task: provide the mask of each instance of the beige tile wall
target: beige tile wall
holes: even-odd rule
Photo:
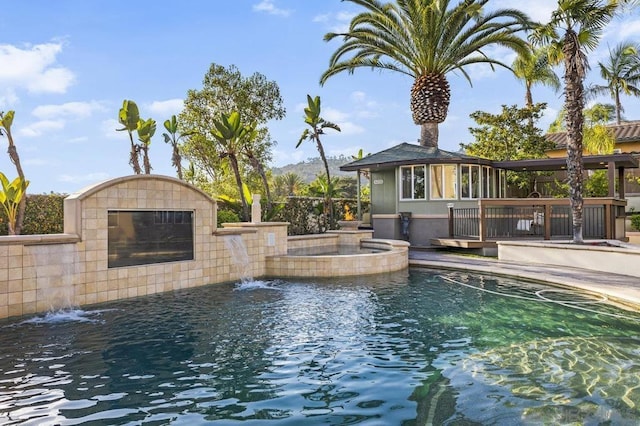
[[[286,223],[247,224],[224,233],[216,233],[216,203],[207,194],[177,179],[153,175],[139,175],[114,179],[85,189],[65,199],[65,235],[0,237],[0,318],[29,314],[69,306],[80,306],[197,286],[238,280],[246,272],[248,276],[259,277],[265,274],[265,256],[286,253]],[[107,210],[130,209],[194,210],[194,233],[195,247],[194,260],[118,268],[107,268]],[[239,238],[246,248],[249,268],[238,267],[224,239]]]

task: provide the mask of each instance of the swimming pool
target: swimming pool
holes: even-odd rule
[[[617,309],[601,298],[587,298],[577,293],[533,283],[469,273],[413,269],[408,272],[353,278],[260,281],[215,285],[121,301],[53,315],[0,321],[0,424],[83,424],[152,424],[261,423],[268,419],[278,424],[454,424],[589,423],[636,424],[640,416],[640,314]]]

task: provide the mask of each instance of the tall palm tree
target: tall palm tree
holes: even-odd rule
[[[528,109],[533,107],[532,86],[538,84],[550,87],[556,91],[560,91],[561,85],[560,80],[554,71],[549,60],[548,52],[544,49],[540,48],[531,50],[530,54],[525,55],[519,54],[513,62],[512,67],[515,76],[525,84],[525,105]]]
[[[320,135],[324,133],[324,129],[329,128],[340,132],[341,130],[338,125],[328,121],[321,117],[321,101],[319,96],[312,97],[307,95],[308,106],[304,109],[305,115],[305,122],[310,128],[304,129],[296,146],[297,149],[305,139],[314,141],[323,162],[326,174],[327,190],[325,194],[325,210],[329,211],[330,217],[330,224],[333,225],[332,190],[332,186],[333,182],[330,176],[330,170],[323,146],[320,139]]]
[[[324,129],[329,128],[337,131],[341,131],[339,126],[322,118],[320,115],[321,111],[321,102],[319,97],[317,96],[313,98],[309,95],[307,95],[308,106],[304,109],[305,115],[305,123],[309,125],[311,129],[304,129],[304,130],[296,146],[297,149],[304,140],[311,140],[316,143],[316,146],[323,162],[327,179],[327,182],[331,182],[330,172],[328,162],[320,139],[320,135],[324,134]]]
[[[567,132],[567,172],[569,180],[573,227],[573,243],[583,243],[582,229],[583,205],[583,138],[584,80],[589,66],[587,52],[596,48],[602,31],[613,17],[618,6],[618,0],[558,0],[558,7],[552,14],[551,19],[547,24],[537,27],[531,37],[534,42],[551,46],[550,54],[555,58],[562,58],[564,62],[565,101]]]
[[[624,110],[620,100],[620,94],[640,96],[640,46],[636,43],[624,42],[617,45],[613,50],[609,49],[609,58],[607,63],[599,62],[600,75],[608,83],[605,85],[592,85],[589,89],[589,94],[600,95],[610,95],[615,104],[616,118],[617,125],[622,121],[621,114]]]
[[[242,208],[243,220],[249,220],[249,215],[248,201],[245,196],[241,174],[238,159],[239,154],[245,139],[253,136],[255,128],[251,126],[245,125],[241,122],[240,115],[236,110],[228,114],[220,113],[219,118],[213,120],[214,128],[211,133],[215,138],[218,144],[219,156],[228,160],[234,175],[239,193]]]
[[[452,7],[450,0],[397,0],[393,3],[383,3],[378,0],[348,0],[366,9],[351,20],[350,27],[347,33],[327,33],[323,39],[330,41],[337,37],[343,37],[342,45],[331,56],[328,69],[321,76],[320,83],[324,84],[330,77],[344,71],[351,73],[357,68],[365,67],[395,71],[412,77],[414,81],[411,91],[411,108],[414,122],[421,126],[420,145],[438,147],[438,124],[446,120],[451,92],[446,76],[449,72],[458,71],[471,83],[467,67],[479,63],[509,67],[497,59],[487,56],[486,50],[495,46],[505,47],[524,55],[528,48],[526,42],[518,37],[517,33],[529,27],[530,21],[523,12],[513,9],[501,9],[484,13],[483,7],[490,0],[462,0]]]

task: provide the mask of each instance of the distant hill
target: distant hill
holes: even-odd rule
[[[273,176],[283,175],[290,172],[299,175],[305,183],[309,183],[316,179],[317,175],[322,174],[323,176],[325,172],[323,163],[320,157],[309,158],[305,161],[280,167],[273,167],[271,168]],[[331,157],[327,158],[329,165],[330,172],[332,177],[337,176],[344,176],[355,177],[355,172],[343,172],[339,170],[339,167],[354,160],[345,156],[340,156],[338,157]]]

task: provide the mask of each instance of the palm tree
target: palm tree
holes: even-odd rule
[[[638,53],[640,51],[640,47],[637,43],[624,42],[617,45],[613,50],[609,49],[609,61],[606,63],[599,62],[600,76],[607,81],[607,85],[592,85],[589,89],[589,94],[598,95],[609,94],[615,103],[616,121],[618,125],[622,122],[621,114],[624,110],[621,103],[620,98],[621,92],[627,95],[640,96],[640,57]]]
[[[304,181],[301,176],[293,172],[288,172],[286,173],[275,177],[275,183],[276,189],[278,196],[294,196],[299,194],[304,187]]]
[[[524,82],[525,86],[525,105],[528,109],[533,107],[532,86],[538,84],[550,87],[556,91],[560,91],[561,85],[560,80],[554,71],[549,61],[548,52],[544,49],[532,49],[531,54],[522,55],[518,55],[512,64],[512,68],[515,76]]]
[[[130,139],[130,158],[129,163],[132,167],[135,174],[141,174],[141,168],[139,162],[139,145],[134,142],[133,137],[133,132],[137,130],[140,119],[139,112],[137,105],[134,101],[124,99],[122,108],[119,111],[119,123],[125,126],[121,129],[117,129],[117,131],[127,131]]]
[[[333,224],[333,218],[331,190],[332,182],[328,162],[319,136],[324,133],[324,129],[329,128],[340,132],[341,130],[339,126],[331,122],[327,121],[320,116],[321,110],[321,101],[319,96],[312,97],[307,95],[308,106],[304,109],[305,115],[305,123],[309,125],[311,129],[304,129],[296,146],[297,149],[304,140],[311,140],[315,142],[319,153],[323,162],[326,174],[327,190],[325,194],[325,202],[330,213],[330,223]]]
[[[154,135],[156,130],[156,124],[155,120],[151,119],[145,120],[139,120],[137,128],[139,144],[138,145],[138,150],[142,153],[144,169],[145,169],[145,174],[150,174],[152,169],[149,158],[149,148],[151,143],[151,139]]]
[[[244,138],[241,148],[241,152],[247,159],[252,168],[257,172],[261,180],[263,188],[265,192],[267,211],[271,211],[272,205],[272,198],[266,170],[263,163],[268,156],[267,152],[271,144],[268,139],[268,135],[262,138],[258,138],[258,132],[254,125],[254,130]],[[269,143],[260,143],[260,141],[266,141]]]
[[[613,17],[618,6],[617,0],[558,0],[558,8],[553,12],[549,23],[536,28],[531,38],[534,42],[550,46],[550,55],[556,58],[562,57],[564,62],[565,101],[567,130],[567,172],[569,180],[573,227],[573,243],[583,243],[582,229],[583,197],[583,138],[584,80],[589,66],[586,52],[596,48],[602,31]]]
[[[524,55],[527,51],[527,43],[516,34],[529,27],[531,23],[525,13],[512,9],[501,9],[484,13],[483,8],[490,0],[461,0],[457,5],[450,7],[450,0],[398,0],[394,3],[383,3],[378,0],[348,0],[366,9],[351,20],[350,27],[347,33],[327,33],[324,38],[327,42],[341,36],[344,42],[331,56],[328,69],[321,76],[320,83],[324,84],[330,77],[344,71],[351,73],[357,68],[365,67],[395,71],[412,77],[414,81],[411,91],[411,108],[414,122],[421,126],[420,145],[438,147],[438,124],[446,120],[451,92],[446,76],[451,71],[458,71],[471,83],[466,67],[479,63],[509,67],[497,59],[487,56],[486,50],[495,46],[505,47]]]
[[[164,121],[164,126],[168,133],[163,133],[164,142],[170,144],[172,148],[172,165],[176,168],[178,179],[183,180],[182,163],[182,159],[179,146],[178,144],[180,139],[190,134],[184,133],[177,137],[178,131],[178,122],[176,116],[172,115],[170,119]]]
[[[236,110],[228,114],[221,113],[218,119],[212,120],[215,127],[212,133],[219,145],[220,158],[226,158],[229,162],[235,178],[239,193],[242,208],[243,220],[248,220],[249,216],[248,202],[244,194],[243,184],[238,161],[238,156],[245,139],[251,136],[255,130],[254,128],[243,124],[240,119],[240,115]]]
[[[304,109],[305,115],[305,123],[309,125],[311,129],[305,129],[302,134],[296,146],[297,149],[304,140],[311,140],[315,142],[319,153],[323,162],[328,183],[331,182],[329,166],[320,138],[320,134],[324,134],[324,129],[329,128],[340,132],[341,130],[339,126],[324,119],[320,116],[321,110],[321,101],[318,95],[313,98],[309,95],[307,95],[308,106]]]

